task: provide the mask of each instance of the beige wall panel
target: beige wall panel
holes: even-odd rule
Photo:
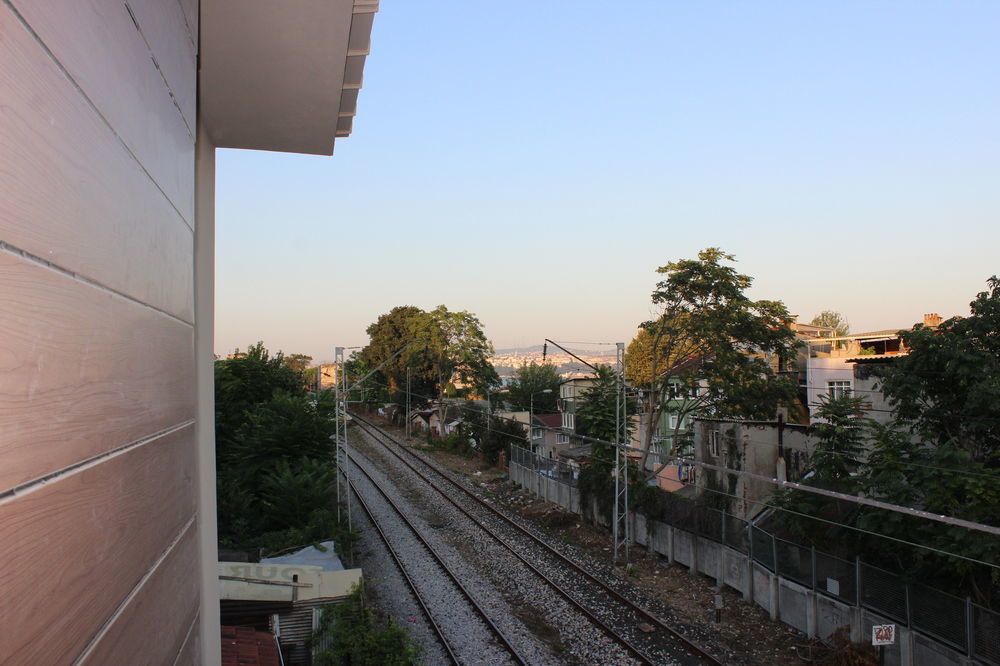
[[[174,662],[174,666],[199,666],[213,663],[202,659],[202,638],[200,632],[201,623],[200,618],[196,618],[183,645]]]
[[[193,131],[195,127],[196,109],[196,57],[194,44],[187,28],[185,17],[178,0],[127,0],[138,25],[157,62],[173,96],[184,115],[187,126]]]
[[[21,14],[74,80],[88,96],[192,227],[193,225],[194,145],[193,137],[150,55],[150,51],[121,0],[8,0]]]
[[[195,51],[197,54],[198,42],[199,38],[198,31],[200,21],[199,12],[199,0],[176,0],[181,7],[191,39],[195,46]]]
[[[57,265],[189,321],[193,320],[193,236],[189,227],[98,116],[5,6],[0,5],[0,89],[3,93],[0,109],[0,234],[0,239]]]
[[[194,515],[196,501],[194,427],[189,426],[67,476],[55,479],[29,493],[0,500],[0,561],[5,564],[0,583],[0,663],[66,664],[78,655]],[[176,621],[164,615],[166,623]]]
[[[0,491],[145,437],[194,418],[193,330],[189,325],[6,252],[0,252]]]
[[[173,663],[185,645],[185,640],[198,611],[199,599],[199,577],[192,574],[198,570],[197,530],[193,523],[182,538],[121,611],[119,615],[82,662],[89,665],[126,664],[133,666],[154,666]]]

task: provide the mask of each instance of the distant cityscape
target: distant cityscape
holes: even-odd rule
[[[546,363],[555,365],[562,376],[567,378],[575,376],[592,374],[592,369],[569,354],[553,346],[536,345],[531,347],[496,350],[490,360],[501,379],[506,381],[516,376],[517,371],[522,365],[534,363]],[[566,346],[569,350],[583,361],[595,366],[599,364],[614,364],[616,359],[616,351],[614,347],[598,350],[581,350]]]

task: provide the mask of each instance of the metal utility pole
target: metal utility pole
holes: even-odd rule
[[[617,389],[616,394],[616,436],[615,461],[614,473],[615,483],[615,497],[613,523],[614,560],[617,564],[620,554],[628,563],[628,548],[631,535],[628,517],[628,454],[622,447],[628,447],[627,407],[625,385],[625,362],[624,358],[625,344],[620,342],[616,344]]]
[[[351,525],[351,497],[349,479],[349,460],[345,448],[347,443],[346,400],[347,395],[346,370],[344,362],[344,347],[335,347],[335,365],[339,368],[340,376],[336,378],[335,387],[336,446],[336,457],[338,469],[337,479],[338,487],[337,492],[338,502],[340,499],[339,484],[340,472],[342,469],[346,483],[346,498],[348,525],[350,530]],[[340,512],[338,506],[338,517]]]

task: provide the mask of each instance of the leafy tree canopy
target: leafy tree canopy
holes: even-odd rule
[[[654,406],[650,422],[656,424],[667,403],[682,416],[700,414],[740,418],[772,418],[779,402],[796,398],[796,388],[793,380],[778,375],[777,369],[792,360],[797,345],[787,309],[780,301],[752,300],[745,294],[753,279],[724,264],[736,260],[716,247],[700,251],[697,258],[672,262],[658,269],[663,278],[652,293],[652,302],[660,311],[660,316],[642,325],[651,334],[648,343],[643,343],[649,358],[649,375],[660,398]],[[639,467],[644,468],[654,432],[650,427],[643,442],[644,458]],[[688,389],[689,398],[676,407],[677,384]]]
[[[283,357],[283,363],[296,372],[303,373],[307,368],[313,357],[302,354],[292,354]]]
[[[556,367],[551,364],[539,364],[533,361],[529,364],[522,364],[518,370],[516,377],[508,386],[505,400],[515,411],[526,411],[533,405],[535,413],[552,413],[556,411],[559,394],[559,389],[562,379]],[[547,388],[551,393],[543,393]]]
[[[974,461],[1000,468],[1000,280],[994,275],[987,281],[988,289],[978,294],[970,304],[971,316],[951,318],[935,328],[916,325],[912,330],[899,332],[910,353],[898,358],[884,370],[881,387],[900,418],[910,421],[925,441],[967,451]]]
[[[244,414],[254,406],[270,400],[276,391],[282,391],[290,396],[305,396],[305,391],[301,375],[286,364],[280,351],[272,357],[261,341],[248,348],[244,354],[237,351],[231,358],[215,362],[215,388],[217,452],[222,455],[234,440],[237,431],[244,421]]]
[[[824,310],[813,318],[810,323],[814,326],[820,326],[834,329],[836,336],[844,336],[849,334],[850,327],[848,321],[838,312],[828,310]]]
[[[576,434],[612,442],[626,443],[630,440],[632,428],[631,419],[626,419],[627,435],[623,439],[621,427],[617,414],[619,395],[619,380],[617,374],[609,365],[598,365],[594,383],[582,391],[579,405],[576,410]],[[630,399],[627,403],[627,414],[635,414],[635,405]]]
[[[384,363],[381,369],[394,392],[405,388],[407,367],[410,371],[411,393],[415,396],[441,395],[453,376],[473,386],[481,394],[487,387],[499,385],[499,378],[489,362],[493,347],[486,337],[479,319],[467,311],[452,312],[442,305],[429,312],[410,306],[400,306],[383,315],[367,329],[371,340],[358,357],[373,369]],[[416,343],[391,361],[393,354],[409,343]]]

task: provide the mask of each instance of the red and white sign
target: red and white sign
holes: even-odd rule
[[[872,629],[872,646],[891,645],[895,643],[896,635],[896,624],[885,624],[883,625],[874,625]]]

